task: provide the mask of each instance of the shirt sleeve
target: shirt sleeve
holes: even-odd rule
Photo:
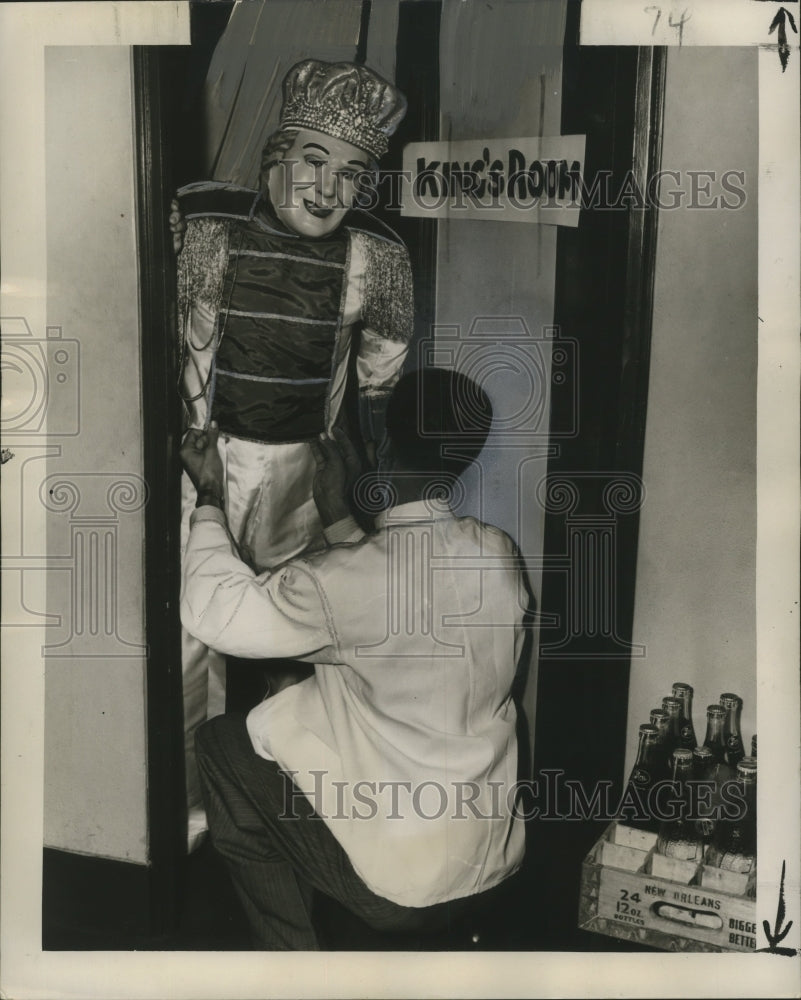
[[[328,617],[325,602],[313,574],[300,560],[293,561],[274,571],[256,575],[237,555],[222,512],[212,507],[200,507],[192,514],[189,540],[184,559],[181,601],[181,620],[187,631],[211,648],[221,653],[247,658],[288,657],[319,663],[338,662],[333,627]]]

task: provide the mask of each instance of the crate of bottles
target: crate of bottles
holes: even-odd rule
[[[678,681],[662,706],[651,711],[650,723],[640,725],[637,757],[619,807],[620,821],[613,822],[594,846],[583,863],[579,918],[581,928],[670,950],[717,951],[750,951],[756,949],[756,736],[751,741],[752,756],[746,756],[740,729],[741,697],[731,693],[723,693],[718,704],[708,705],[704,743],[697,746],[692,716],[692,686]],[[709,808],[702,812],[702,800]]]
[[[728,872],[704,862],[688,862],[662,856],[656,851],[656,834],[612,822],[589,852],[583,863],[579,909],[579,926],[587,930],[672,951],[749,952],[756,948],[755,872],[747,873]]]

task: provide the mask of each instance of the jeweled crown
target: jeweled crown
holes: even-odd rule
[[[389,136],[393,134],[406,113],[407,103],[405,97],[390,83],[368,68],[352,63],[330,63],[309,59],[298,63],[289,70],[283,84],[282,128],[309,128],[348,142],[378,159],[387,152]]]

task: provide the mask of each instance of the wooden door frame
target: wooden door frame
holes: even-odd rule
[[[145,514],[145,618],[148,649],[146,695],[149,853],[151,876],[151,932],[155,935],[171,931],[175,921],[181,863],[186,853],[186,809],[181,645],[179,611],[180,579],[180,447],[182,423],[177,381],[175,257],[166,221],[173,190],[166,99],[170,50],[136,46],[133,51],[135,138],[137,158],[137,226],[140,266],[140,299],[143,457],[145,478],[151,492]]]
[[[559,228],[554,321],[563,337],[577,342],[578,434],[563,438],[548,468],[549,481],[573,483],[577,504],[571,509],[546,509],[543,580],[539,611],[565,625],[578,588],[607,589],[613,599],[615,634],[566,645],[554,656],[553,632],[541,631],[534,758],[536,771],[555,769],[581,781],[589,795],[599,781],[612,780],[612,799],[622,791],[635,592],[641,483],[647,403],[658,219],[658,207],[646,197],[644,204],[605,210],[584,205],[577,230]],[[580,1],[569,0],[563,71],[562,134],[586,134],[585,188],[591,189],[594,176],[602,169],[612,170],[610,189],[614,197],[629,172],[637,188],[645,193],[661,162],[666,52],[661,48],[585,47],[579,44]],[[543,874],[563,903],[556,907],[542,947],[558,947],[575,929],[582,858],[606,823],[600,820],[537,824],[532,850],[550,856],[552,863]],[[586,573],[589,578],[564,582],[565,545],[571,520],[613,524],[614,543],[612,579],[604,578],[600,563]],[[575,418],[570,385],[552,390],[551,431],[557,435]],[[632,487],[629,508],[609,517],[609,485],[616,480]],[[559,572],[549,572],[549,565],[563,567]]]

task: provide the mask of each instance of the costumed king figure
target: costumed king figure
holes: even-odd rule
[[[188,427],[205,428],[213,418],[220,428],[219,447],[225,473],[225,509],[229,527],[242,558],[258,573],[325,542],[311,491],[316,465],[310,442],[332,429],[342,413],[352,345],[358,335],[355,363],[361,431],[368,453],[382,439],[384,407],[404,362],[413,327],[413,295],[409,254],[396,234],[368,213],[353,208],[359,177],[375,170],[406,110],[406,101],[395,87],[362,65],[305,60],[291,68],[284,81],[280,125],[263,149],[259,192],[219,182],[194,183],[178,191],[178,210],[186,225],[178,263],[178,287],[181,385]],[[183,678],[191,843],[193,802],[199,802],[192,748],[195,727],[224,708],[224,660],[185,633],[183,637]],[[189,517],[198,499],[185,473],[182,488],[182,551],[187,543]]]

